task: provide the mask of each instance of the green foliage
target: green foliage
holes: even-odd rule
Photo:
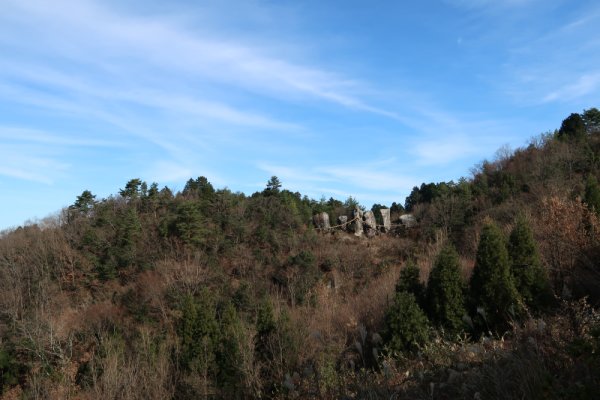
[[[413,294],[418,304],[422,306],[424,305],[425,295],[425,287],[420,278],[420,270],[416,263],[409,261],[406,265],[400,272],[400,276],[395,288],[396,293],[405,292]]]
[[[175,218],[172,224],[172,229],[173,233],[189,246],[196,247],[200,247],[206,243],[206,237],[209,233],[206,228],[206,219],[202,216],[197,203],[191,202],[182,202],[177,208]]]
[[[220,324],[220,337],[216,354],[216,363],[218,367],[218,374],[217,378],[218,384],[222,389],[227,398],[231,399],[243,397],[244,379],[242,368],[242,345],[244,332],[241,321],[232,303],[227,303],[223,309]]]
[[[126,183],[125,188],[120,190],[119,193],[122,197],[129,200],[133,200],[138,198],[145,194],[145,190],[141,190],[146,187],[146,183],[136,177],[135,179],[132,179]]]
[[[308,250],[302,250],[297,254],[288,258],[288,259],[276,272],[273,276],[273,280],[278,283],[281,287],[286,289],[292,304],[307,304],[310,299],[311,292],[315,285],[321,277],[321,272],[316,262],[314,255]]]
[[[446,328],[452,332],[460,331],[463,325],[462,319],[466,312],[464,305],[464,298],[463,294],[464,288],[460,273],[460,267],[458,255],[453,246],[447,245],[442,250],[438,256],[430,273],[427,286],[427,310],[432,321],[437,324]]]
[[[393,202],[390,208],[390,213],[395,214],[400,214],[404,213],[405,210],[403,205],[395,202]]]
[[[268,297],[265,297],[261,303],[258,309],[256,326],[258,335],[259,341],[264,338],[270,334],[274,331],[276,326],[273,308],[272,304]]]
[[[179,323],[178,332],[181,345],[181,350],[180,359],[183,366],[189,370],[204,374],[213,375],[216,373],[215,352],[219,342],[219,328],[216,317],[216,310],[213,296],[209,290],[205,288],[200,291],[197,298],[188,295],[184,297],[181,307],[182,316]]]
[[[95,201],[96,196],[92,194],[89,190],[84,190],[81,195],[77,197],[75,202],[70,208],[78,211],[84,214],[87,214],[94,207]]]
[[[598,214],[600,214],[600,186],[595,176],[589,175],[586,180],[585,192],[583,201],[587,204],[590,209],[594,211]]]
[[[453,197],[470,199],[471,191],[468,183],[463,178],[458,183],[452,182],[454,181],[435,183],[422,183],[420,187],[415,186],[405,201],[405,208],[407,212],[413,212],[416,205],[421,204],[432,204],[436,199]]]
[[[282,185],[282,184],[278,177],[276,176],[272,176],[267,183],[266,187],[263,193],[266,195],[274,195],[278,194]]]
[[[551,298],[550,287],[545,271],[541,264],[538,251],[531,228],[527,220],[521,215],[517,220],[515,225],[510,235],[508,247],[512,275],[514,279],[515,286],[518,291],[527,305],[534,310],[539,309],[549,304]]]
[[[509,258],[504,237],[499,228],[493,222],[488,222],[483,228],[478,246],[475,265],[470,283],[470,293],[473,312],[480,307],[479,315],[483,316],[488,327],[493,330],[501,330],[506,328],[508,320],[519,312],[521,299],[516,289],[510,271]]]
[[[579,140],[585,137],[586,133],[586,126],[581,114],[573,113],[563,121],[561,127],[558,132],[558,138],[562,140]]]
[[[182,195],[189,198],[199,198],[197,197],[206,198],[212,196],[215,192],[213,185],[209,182],[207,178],[203,176],[201,176],[194,180],[190,178],[187,182],[182,192]]]
[[[125,268],[135,263],[137,255],[137,242],[141,235],[142,227],[141,222],[135,208],[129,208],[120,214],[117,220],[117,230],[115,240],[116,245],[112,249],[118,268]]]
[[[0,349],[0,395],[7,389],[17,384],[20,374],[23,373],[23,369],[17,360],[13,348],[8,346],[4,343],[2,343]]]
[[[357,199],[351,196],[350,196],[344,201],[343,205],[347,211],[351,211],[355,209],[356,207],[360,207],[360,205]]]
[[[387,311],[385,317],[385,324],[384,339],[390,351],[397,353],[413,350],[426,343],[429,337],[427,317],[419,306],[413,294],[405,291],[396,293],[396,295],[393,303]]]
[[[582,117],[588,134],[596,133],[600,132],[600,111],[596,108],[591,108],[584,111]]]

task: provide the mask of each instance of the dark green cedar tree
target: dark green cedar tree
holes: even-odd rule
[[[430,273],[427,286],[427,310],[431,319],[434,323],[447,329],[451,332],[458,332],[463,326],[463,317],[466,313],[463,293],[464,287],[460,273],[460,267],[458,255],[453,246],[447,245],[442,250],[438,256]]]
[[[519,313],[521,300],[514,283],[510,270],[510,263],[505,239],[499,228],[492,222],[487,222],[482,230],[476,256],[476,262],[470,282],[470,294],[472,310],[484,318],[488,328],[494,331],[506,330],[508,321]]]

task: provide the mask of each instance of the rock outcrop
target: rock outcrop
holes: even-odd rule
[[[357,207],[356,207],[353,212],[352,216],[354,220],[351,230],[353,231],[355,236],[360,237],[363,235],[363,214],[361,210]]]
[[[331,225],[330,226],[329,216],[327,212],[320,212],[322,213],[315,214],[313,217],[313,222],[316,228],[321,229],[330,229]]]
[[[411,214],[405,214],[401,216],[400,215],[400,220],[403,226],[407,228],[410,228],[416,226],[417,224],[416,218]]]
[[[368,210],[370,211],[366,211],[363,215],[364,225],[364,231],[367,237],[372,237],[376,235],[377,231],[377,225],[375,216],[373,212],[373,211]]]
[[[391,228],[391,220],[390,209],[386,208],[381,208],[380,211],[383,221],[383,226],[382,231],[385,233],[389,232]]]

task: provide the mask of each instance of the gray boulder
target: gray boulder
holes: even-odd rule
[[[383,221],[383,232],[389,232],[391,228],[391,222],[390,209],[386,208],[385,208],[380,209],[380,210]]]
[[[407,228],[409,228],[413,227],[417,225],[417,221],[415,217],[411,214],[405,214],[401,216],[400,215],[400,220],[403,226]]]
[[[357,207],[353,210],[353,213],[352,218],[354,219],[351,230],[354,232],[354,235],[359,237],[362,236],[363,232],[363,214],[361,210]]]
[[[326,230],[326,229],[330,229],[330,224],[329,217],[328,213],[324,212],[320,212],[322,213],[315,214],[313,217],[313,222],[316,228]]]
[[[348,221],[348,217],[345,215],[341,215],[343,216],[339,216],[337,220],[339,225],[342,225],[342,227],[344,230]]]
[[[364,231],[368,238],[369,237],[374,237],[377,232],[377,225],[374,213],[371,210],[367,211],[363,214],[364,226]]]

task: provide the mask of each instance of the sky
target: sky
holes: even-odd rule
[[[403,203],[413,186],[468,177],[471,167],[484,159],[492,159],[499,147],[522,148],[534,136],[556,129],[569,114],[600,105],[600,4],[596,1],[538,0],[345,1],[279,1],[25,0],[0,0],[0,230],[46,217],[73,203],[82,190],[90,190],[100,199],[116,193],[133,177],[181,191],[188,179],[205,175],[214,186],[250,194],[264,188],[271,175],[279,176],[284,188],[318,199],[355,197],[362,205]]]

